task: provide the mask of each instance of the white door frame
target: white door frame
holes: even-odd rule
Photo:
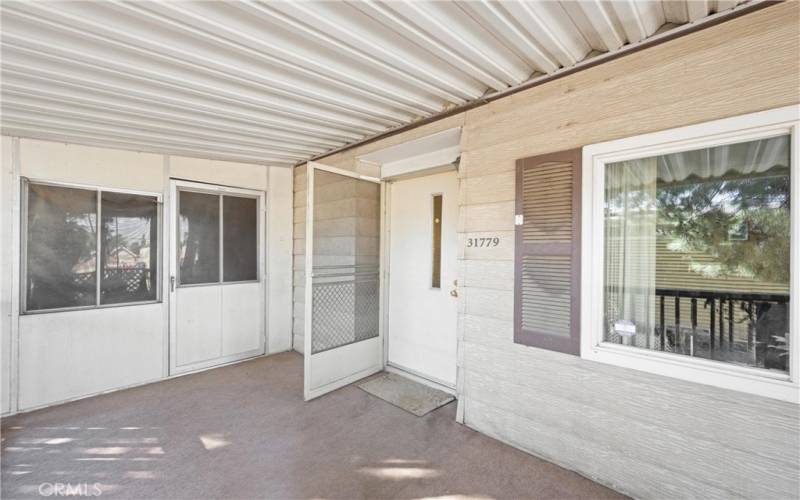
[[[265,354],[266,350],[268,333],[267,282],[268,276],[266,262],[267,249],[266,232],[266,195],[264,191],[240,188],[208,183],[196,182],[170,178],[169,205],[169,223],[170,233],[168,237],[169,251],[169,265],[165,268],[168,272],[166,283],[169,305],[169,376],[179,375],[222,365]],[[178,221],[178,190],[216,194],[243,195],[258,198],[257,222],[258,232],[258,265],[259,289],[261,297],[261,313],[262,331],[257,349],[238,354],[225,356],[181,367],[177,367],[177,302],[176,298],[178,269],[178,244],[180,227]]]
[[[383,183],[382,198],[383,196],[382,211],[382,226],[381,237],[382,259],[382,274],[381,272],[382,283],[390,284],[390,280],[391,238],[391,191],[394,180],[386,180]],[[382,287],[383,294],[381,301],[381,322],[383,330],[388,332],[389,318],[389,303],[390,297],[389,290],[389,286]],[[389,370],[388,356],[389,352],[388,335],[383,335],[382,340],[382,362],[385,370]]]
[[[312,323],[312,304],[313,292],[312,285],[313,251],[314,172],[320,170],[348,177],[379,184],[381,188],[380,199],[385,199],[385,183],[379,179],[315,162],[308,162],[306,168],[306,213],[304,274],[305,276],[304,305],[304,397],[307,401],[347,385],[384,369],[386,363],[385,350],[382,354],[380,362],[376,365],[334,381],[321,387],[311,389]],[[386,246],[383,236],[385,224],[385,210],[383,210],[383,202],[379,202],[380,211],[379,294],[379,311],[378,342],[384,343],[384,313],[385,289],[384,285],[385,259]],[[373,339],[368,339],[350,345],[356,345],[368,342]]]

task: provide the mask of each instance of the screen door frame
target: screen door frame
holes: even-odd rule
[[[305,259],[304,273],[305,277],[304,304],[304,399],[308,401],[385,369],[384,338],[384,306],[385,240],[384,236],[385,220],[385,184],[381,179],[364,175],[315,162],[308,162],[306,180]],[[380,225],[378,233],[379,240],[378,299],[378,336],[327,350],[316,354],[312,353],[313,297],[312,278],[314,247],[314,174],[316,170],[323,171],[380,185],[380,197],[378,201]],[[367,368],[359,368],[350,373],[342,374],[342,366],[357,360],[362,365],[367,364]],[[312,375],[323,372],[327,381],[320,385],[312,385]]]

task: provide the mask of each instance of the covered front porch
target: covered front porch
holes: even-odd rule
[[[525,453],[456,423],[454,402],[419,419],[351,385],[308,403],[302,402],[302,357],[295,353],[284,353],[3,419],[2,498],[40,497],[61,483],[93,492],[97,482],[104,498],[420,498],[424,497],[617,499],[625,497],[568,470]]]

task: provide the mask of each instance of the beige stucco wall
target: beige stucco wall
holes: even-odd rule
[[[517,159],[665,129],[800,103],[800,4],[789,1],[574,74],[420,128],[322,159],[329,165],[375,175],[374,167],[358,164],[356,156],[456,126],[462,126],[460,179],[459,266],[462,291],[459,306],[459,396],[468,426],[566,466],[640,498],[796,498],[800,487],[800,408],[792,404],[586,361],[580,358],[513,344],[514,167]],[[302,346],[303,286],[302,262],[305,212],[305,167],[295,168],[295,295],[294,316],[295,348]],[[465,237],[499,236],[502,244],[493,249],[465,248]]]

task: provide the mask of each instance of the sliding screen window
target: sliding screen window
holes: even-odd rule
[[[151,303],[159,300],[160,198],[155,194],[101,189],[92,187],[30,181],[23,181],[23,233],[22,280],[24,288],[22,311],[27,313],[69,310],[128,304]]]

